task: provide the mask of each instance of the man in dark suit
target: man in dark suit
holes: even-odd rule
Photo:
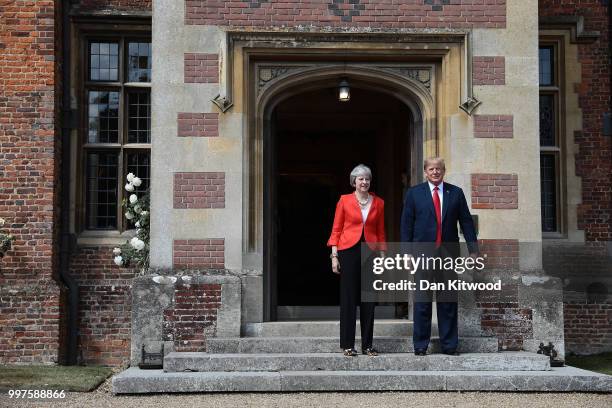
[[[460,225],[471,256],[475,257],[478,252],[477,238],[472,218],[462,189],[443,181],[445,170],[445,164],[443,159],[436,157],[424,160],[424,174],[427,181],[413,187],[406,193],[401,220],[401,242],[413,243],[413,249],[419,248],[419,254],[412,254],[418,257],[422,249],[427,248],[428,255],[443,257],[447,255],[458,256],[458,245],[459,240],[457,224]],[[437,292],[437,313],[441,347],[444,354],[457,355],[458,338],[457,323],[457,315],[458,311],[456,297],[449,297],[447,293]],[[414,305],[414,325],[413,338],[415,355],[425,355],[430,341],[432,307],[431,298],[423,297],[423,293],[418,293]],[[418,280],[430,275],[417,271],[416,276],[418,289]],[[437,281],[443,275],[441,271],[433,271]]]

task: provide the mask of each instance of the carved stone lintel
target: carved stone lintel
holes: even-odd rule
[[[412,79],[420,83],[431,93],[431,80],[432,76],[430,68],[416,67],[379,67],[387,70],[392,71],[401,75]]]
[[[302,66],[286,66],[279,65],[275,66],[263,66],[259,67],[257,74],[257,93],[259,94],[264,87],[270,82],[277,78],[283,76],[289,72],[294,71],[301,68],[305,68]]]
[[[473,97],[468,97],[459,107],[469,115],[471,116],[476,107],[480,105],[482,102],[477,99],[478,98],[471,96]]]

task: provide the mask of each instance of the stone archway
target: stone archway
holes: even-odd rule
[[[249,151],[256,155],[250,163],[261,161],[262,210],[261,215],[263,243],[264,320],[276,320],[277,291],[279,287],[277,281],[279,263],[277,223],[279,219],[277,186],[275,180],[277,158],[275,156],[275,127],[274,112],[279,105],[295,96],[320,89],[333,88],[337,85],[339,78],[348,78],[353,87],[378,94],[399,101],[406,106],[410,113],[405,119],[409,123],[411,136],[406,142],[409,147],[411,165],[409,175],[413,184],[421,179],[420,164],[425,154],[434,154],[437,150],[435,111],[435,95],[430,91],[434,67],[414,66],[405,66],[401,69],[377,66],[373,64],[335,64],[326,66],[277,68],[277,72],[263,72],[264,79],[268,79],[259,90],[256,105],[256,132],[254,145],[260,148]],[[255,71],[260,74],[269,66],[262,63]],[[303,310],[297,314],[289,313],[294,317],[312,317],[301,314]],[[326,316],[325,312],[315,311],[314,315]]]

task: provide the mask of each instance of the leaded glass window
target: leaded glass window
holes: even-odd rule
[[[554,154],[541,154],[540,159],[541,181],[541,199],[542,221],[542,231],[547,232],[553,232],[557,231],[557,227],[556,184],[557,177],[556,173],[555,156]]]
[[[112,38],[90,38],[86,40],[86,67],[83,94],[83,139],[84,199],[85,203],[84,228],[91,230],[122,230],[132,227],[122,216],[121,201],[126,194],[123,188],[126,174],[131,171],[144,181],[137,191],[142,192],[149,188],[150,177],[151,104],[150,97],[151,59],[151,43],[149,38],[131,38],[113,34]]]
[[[562,42],[552,38],[550,41],[542,42],[539,48],[539,118],[541,198],[541,221],[542,231],[546,233],[554,233],[550,236],[557,236],[562,232],[561,203],[562,191],[561,187],[562,177],[562,166],[561,123],[560,104],[562,100],[559,65],[559,58]]]

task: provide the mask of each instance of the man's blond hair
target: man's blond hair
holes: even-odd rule
[[[425,171],[427,167],[430,162],[436,162],[440,163],[443,170],[445,170],[445,162],[443,158],[439,157],[430,157],[425,159],[423,164],[423,168]]]

